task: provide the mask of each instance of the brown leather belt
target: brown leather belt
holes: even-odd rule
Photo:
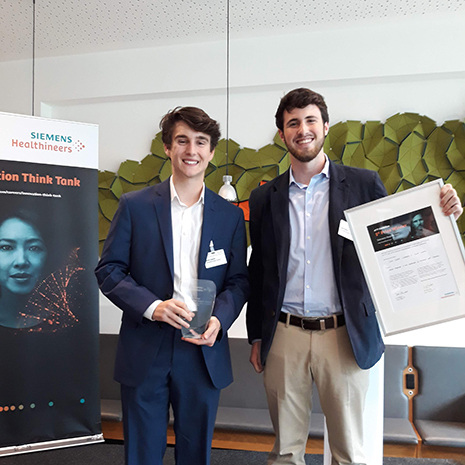
[[[279,321],[287,323],[289,316],[289,324],[300,327],[305,330],[322,330],[340,327],[345,324],[345,319],[343,314],[333,315],[325,317],[315,317],[309,318],[301,317],[289,314],[284,312],[280,312]]]

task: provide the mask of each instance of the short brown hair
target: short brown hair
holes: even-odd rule
[[[211,151],[215,148],[221,135],[218,122],[209,117],[208,114],[201,109],[196,107],[177,107],[168,112],[162,119],[160,123],[160,127],[162,130],[162,142],[169,148],[171,148],[173,133],[175,125],[179,122],[183,122],[189,126],[192,130],[204,133],[210,136],[210,147]]]
[[[329,122],[328,110],[323,97],[319,94],[307,88],[298,88],[287,93],[281,100],[275,115],[276,126],[283,132],[284,120],[284,111],[290,112],[296,108],[304,108],[312,104],[317,106],[320,110],[324,124],[325,123]]]

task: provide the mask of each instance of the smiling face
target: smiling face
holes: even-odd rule
[[[10,218],[3,222],[0,228],[0,282],[1,288],[9,291],[14,294],[28,294],[33,290],[38,280],[46,259],[47,254],[45,245],[41,236],[34,226],[18,218]]]
[[[283,115],[283,131],[279,130],[279,134],[286,145],[291,155],[297,160],[303,163],[307,163],[315,159],[319,156],[323,157],[323,145],[329,128],[329,124],[323,122],[320,109],[315,105],[311,104],[304,108],[295,108],[289,112],[286,110]]]
[[[186,123],[180,121],[176,123],[173,131],[171,147],[164,146],[167,156],[171,159],[173,178],[175,180],[204,178],[205,171],[214,154],[214,150],[211,150],[210,143],[210,135],[196,131],[189,127]]]

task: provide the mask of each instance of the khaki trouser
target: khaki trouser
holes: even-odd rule
[[[279,322],[265,366],[264,379],[270,413],[276,436],[274,447],[268,459],[268,465],[305,465],[304,457],[312,405],[312,387],[314,381],[318,389],[321,405],[326,418],[329,443],[332,455],[332,465],[353,464],[365,464],[363,448],[363,410],[369,379],[369,371],[360,369],[356,363],[345,326],[335,329],[320,331],[309,331]]]

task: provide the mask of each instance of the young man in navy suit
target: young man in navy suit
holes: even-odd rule
[[[115,379],[121,383],[126,465],[163,465],[170,405],[174,415],[174,430],[176,437],[175,455],[177,464],[209,465],[210,450],[220,390],[233,382],[227,334],[228,329],[239,314],[247,298],[249,286],[246,264],[246,234],[242,211],[204,187],[204,175],[220,136],[219,125],[202,110],[194,107],[179,107],[166,114],[160,123],[165,151],[172,164],[172,176],[166,182],[122,196],[96,269],[96,275],[102,292],[123,312],[115,366]],[[216,286],[216,297],[212,316],[200,338],[182,338],[181,327],[188,328],[194,314],[187,304],[194,298],[192,287],[199,279],[212,281]]]
[[[282,98],[276,114],[276,124],[290,154],[291,167],[287,172],[253,191],[249,200],[252,249],[250,264],[251,292],[247,313],[248,336],[252,347],[250,361],[258,373],[264,370],[264,380],[270,412],[277,439],[268,461],[269,465],[288,464],[303,465],[311,411],[312,383],[316,384],[327,423],[333,465],[366,463],[363,448],[362,416],[368,383],[368,369],[378,361],[384,350],[373,306],[353,243],[339,234],[340,228],[344,228],[344,210],[386,196],[386,191],[376,172],[331,163],[322,150],[329,127],[328,111],[322,96],[308,89],[295,89]],[[449,184],[442,188],[440,202],[445,214],[459,216],[462,210],[458,196]]]

